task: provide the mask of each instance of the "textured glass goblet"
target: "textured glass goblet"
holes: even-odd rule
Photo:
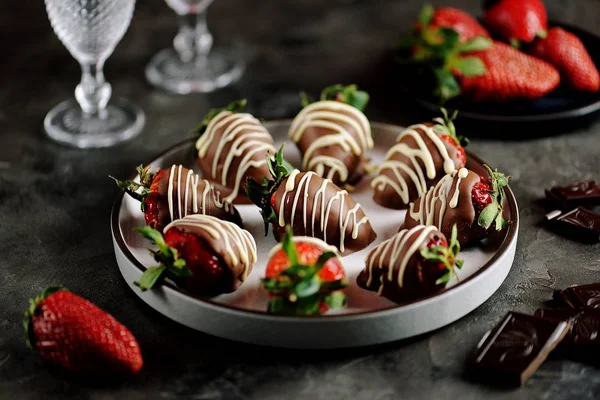
[[[146,77],[151,84],[173,93],[181,94],[210,92],[229,85],[237,81],[243,74],[245,67],[240,46],[213,48],[213,37],[208,29],[206,21],[206,10],[213,0],[166,0],[167,4],[178,14],[180,22],[179,31],[174,40],[174,48],[163,50],[154,56],[146,69]]]
[[[123,99],[111,100],[111,85],[104,79],[103,68],[104,64],[122,38],[130,23],[134,10],[135,0],[45,0],[47,12],[55,33],[76,60],[80,63],[82,70],[82,79],[75,91],[75,99],[64,101],[50,111],[43,122],[47,135],[59,142],[81,148],[94,148],[111,146],[129,139],[141,132],[145,120],[143,112],[139,107]]]

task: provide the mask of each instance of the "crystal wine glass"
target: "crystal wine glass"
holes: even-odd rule
[[[51,24],[56,34],[75,59],[80,63],[82,70],[82,79],[75,91],[75,98],[62,102],[49,112],[44,121],[45,130],[50,137],[59,142],[81,148],[94,148],[111,146],[131,138],[141,132],[145,119],[143,111],[137,106],[124,99],[111,99],[111,85],[104,79],[103,68],[104,64],[122,38],[128,27],[134,10],[135,0],[45,0],[46,7]]]
[[[186,94],[194,92],[210,92],[229,85],[238,80],[243,74],[245,66],[242,56],[242,52],[239,46],[213,48],[213,37],[208,29],[206,19],[206,10],[213,0],[166,0],[167,4],[178,14],[180,22],[179,31],[174,40],[174,48],[163,50],[153,57],[146,69],[146,77],[151,84],[171,92],[179,94]]]

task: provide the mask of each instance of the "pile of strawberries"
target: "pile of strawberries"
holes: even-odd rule
[[[547,13],[542,0],[494,0],[486,2],[483,19],[485,28],[472,16],[461,10],[449,7],[433,8],[430,4],[424,7],[415,26],[410,35],[401,41],[400,46],[410,60],[431,69],[437,81],[435,95],[444,101],[461,94],[477,101],[499,101],[533,99],[541,97],[556,89],[561,82],[575,91],[596,92],[600,89],[600,74],[582,42],[577,36],[558,27],[548,28]]]

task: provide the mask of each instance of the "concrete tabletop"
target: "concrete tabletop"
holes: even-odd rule
[[[107,150],[83,151],[66,148],[49,141],[41,131],[43,116],[53,105],[71,96],[80,76],[79,67],[53,34],[42,2],[4,1],[0,7],[0,25],[2,29],[0,76],[0,267],[0,399],[229,399],[342,399],[367,400],[416,399],[600,399],[600,371],[593,366],[566,360],[548,360],[522,389],[500,390],[470,381],[465,375],[465,361],[482,335],[509,310],[532,312],[550,298],[554,288],[600,281],[600,245],[584,245],[553,234],[540,226],[544,211],[538,202],[547,186],[588,178],[600,179],[600,123],[548,138],[515,141],[475,139],[469,148],[497,168],[513,176],[512,186],[520,206],[521,227],[515,263],[505,283],[484,305],[452,325],[421,337],[376,347],[330,352],[294,351],[264,348],[229,342],[185,328],[154,312],[133,294],[119,274],[111,242],[109,214],[117,190],[106,175],[128,176],[134,167],[185,138],[208,109],[245,96],[249,101],[249,111],[266,119],[292,117],[299,108],[297,93],[303,89],[316,94],[321,87],[334,83],[355,83],[378,94],[386,84],[376,72],[398,37],[414,19],[423,2],[412,0],[306,0],[216,1],[209,10],[209,24],[219,42],[239,37],[245,41],[250,68],[238,85],[209,95],[174,96],[153,89],[144,81],[143,68],[154,53],[169,46],[177,28],[174,13],[160,0],[139,1],[130,29],[106,65],[106,74],[115,95],[127,97],[144,108],[148,120],[142,134],[127,144]],[[54,284],[61,284],[90,300],[127,325],[137,337],[144,351],[145,367],[138,377],[118,383],[87,381],[46,366],[25,344],[21,320],[29,299]],[[593,0],[546,0],[550,16],[600,35],[600,2]],[[402,124],[418,122],[411,99],[394,98],[392,89],[385,96],[374,99],[366,114],[373,120]],[[435,3],[457,6],[478,14],[479,0],[446,0]]]

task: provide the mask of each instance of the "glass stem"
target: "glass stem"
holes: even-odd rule
[[[213,37],[208,28],[206,20],[206,9],[197,13],[192,13],[179,16],[180,22],[180,27],[177,35],[174,40],[174,47],[183,62],[194,62],[202,66],[213,45]]]
[[[85,62],[81,63],[82,73],[82,79],[75,91],[75,96],[84,113],[88,116],[95,116],[101,118],[106,118],[106,107],[111,95],[111,85],[105,81],[103,71],[104,61],[100,61],[95,63]]]

